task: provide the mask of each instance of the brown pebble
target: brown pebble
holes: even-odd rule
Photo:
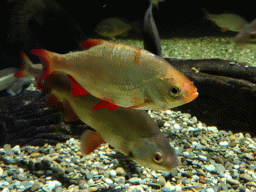
[[[119,175],[124,176],[125,174],[125,170],[121,167],[117,167],[116,171],[117,175]]]
[[[217,162],[215,163],[224,164],[223,158],[219,156],[217,156],[215,160]]]
[[[61,143],[57,143],[55,147],[55,149],[61,150],[60,149],[62,148]]]
[[[41,154],[39,152],[35,152],[33,153],[32,154],[31,152],[30,157],[35,158],[33,157],[37,157]]]
[[[158,178],[158,182],[161,186],[161,187],[165,186],[166,182],[165,178],[163,176],[159,176]]]
[[[199,176],[199,182],[205,184],[206,182],[206,177],[202,176]]]

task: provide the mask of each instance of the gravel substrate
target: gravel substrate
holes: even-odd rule
[[[116,159],[111,157],[116,153],[113,149],[109,148],[108,144],[103,145],[89,155],[83,156],[80,151],[80,141],[75,139],[70,139],[64,143],[60,143],[55,146],[46,144],[42,147],[32,146],[26,146],[21,148],[18,145],[12,148],[7,143],[0,151],[0,188],[3,192],[14,191],[53,191],[57,192],[66,191],[127,191],[131,192],[152,191],[161,191],[165,192],[174,191],[205,191],[209,192],[226,191],[256,191],[256,138],[252,138],[249,134],[240,133],[236,134],[220,130],[216,127],[210,127],[199,121],[194,117],[189,114],[168,110],[166,111],[149,111],[150,116],[155,119],[163,132],[169,139],[172,146],[174,146],[181,162],[179,167],[171,172],[161,172],[152,170],[141,166],[127,159]],[[239,61],[254,65],[254,54],[249,51],[243,50],[239,48],[241,55],[234,54],[234,45],[231,38],[220,38],[204,37],[196,39],[180,39],[176,38],[169,41],[165,40],[162,41],[163,49],[165,57],[181,58],[219,58]],[[124,43],[136,45],[142,47],[142,42],[126,41]],[[122,42],[120,39],[115,41]]]
[[[234,37],[209,37],[205,37],[193,38],[179,38],[165,39],[161,40],[161,44],[164,57],[167,57],[181,59],[203,59],[218,58],[228,60],[232,60],[243,63],[246,63],[251,66],[256,66],[255,54],[255,50],[237,46],[234,40]],[[126,44],[133,45],[143,48],[143,42],[134,40],[123,40],[119,39],[114,41]]]

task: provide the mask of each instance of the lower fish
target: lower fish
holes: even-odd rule
[[[97,148],[102,143],[107,142],[117,150],[141,165],[154,169],[164,171],[170,171],[179,165],[176,153],[174,149],[170,144],[168,140],[159,129],[156,123],[145,111],[132,109],[128,110],[116,110],[110,111],[106,109],[98,110],[92,110],[92,107],[101,100],[91,95],[86,95],[78,97],[73,97],[71,93],[72,86],[68,78],[65,74],[66,73],[56,72],[46,78],[45,84],[47,92],[52,93],[48,103],[54,107],[57,102],[61,102],[66,110],[67,119],[71,120],[77,116],[82,121],[97,131],[86,130],[81,139],[81,150],[83,154],[87,155]]]

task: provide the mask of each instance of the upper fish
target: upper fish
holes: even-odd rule
[[[40,49],[35,49],[30,52],[40,56],[45,69],[44,73],[40,79],[41,80],[56,71],[64,72],[69,78],[72,83],[72,95],[77,96],[89,94],[104,100],[92,108],[95,109],[107,108],[110,110],[116,109],[120,106],[126,108],[151,109],[160,110],[167,109],[185,104],[195,99],[198,95],[197,89],[190,80],[174,68],[165,60],[143,49],[127,45],[109,42],[107,41],[94,39],[80,43],[85,50],[64,54],[60,54]]]
[[[120,19],[115,17],[110,17],[112,18],[107,18],[103,20],[99,23],[97,25],[95,28],[95,31],[99,34],[105,37],[112,39],[116,36],[121,35],[127,36],[128,35],[127,32],[133,28],[133,25],[135,29],[139,29],[137,22],[129,23],[131,24],[126,23]]]
[[[81,150],[83,154],[89,154],[101,144],[106,142],[113,146],[114,148],[141,165],[158,170],[166,171],[170,171],[179,165],[178,159],[174,149],[170,144],[168,140],[159,129],[156,123],[145,111],[132,109],[128,110],[116,110],[110,111],[106,109],[98,110],[92,110],[90,109],[101,100],[90,95],[91,94],[78,97],[72,97],[71,92],[72,86],[66,74],[60,72],[56,72],[47,77],[45,84],[47,92],[51,94],[48,100],[48,104],[55,108],[57,103],[63,104],[65,110],[66,118],[69,121],[75,120],[77,117],[97,131],[87,130],[81,137]]]
[[[231,31],[238,32],[247,24],[247,21],[242,17],[236,14],[229,13],[217,14],[212,14],[208,13],[204,8],[203,11],[205,14],[207,19],[208,19],[212,21],[219,27],[223,30],[221,31],[227,31],[227,30]]]

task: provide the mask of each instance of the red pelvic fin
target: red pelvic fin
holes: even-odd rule
[[[72,89],[71,92],[73,97],[76,97],[89,94],[89,92],[87,91],[79,84],[77,82],[71,75],[67,75],[72,85]]]
[[[104,101],[101,101],[92,108],[92,110],[96,110],[106,108],[109,110],[113,110],[118,108],[120,106],[118,106],[107,101],[103,100]]]
[[[81,152],[86,155],[89,154],[100,146],[101,144],[106,143],[98,133],[94,131],[90,130],[86,130],[82,135],[81,140]]]
[[[104,40],[100,39],[94,39],[90,40],[84,41],[80,43],[84,50],[88,50],[90,48],[94,46],[99,45],[105,42]]]

